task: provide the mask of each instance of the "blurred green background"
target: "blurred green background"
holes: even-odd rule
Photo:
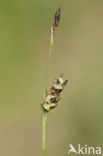
[[[49,49],[50,31],[51,26],[54,14],[60,4],[62,7],[62,12],[60,24],[55,34],[53,51],[49,71],[48,88],[50,87],[54,79],[60,72],[64,72],[64,77],[69,80],[69,82],[62,94],[62,97],[59,103],[59,106],[49,114],[48,122],[47,143],[47,156],[67,156],[70,142],[76,147],[78,144],[85,145],[102,146],[103,142],[103,124],[102,120],[103,116],[103,63],[103,0],[61,0],[57,1],[53,0],[24,0],[5,0],[0,2],[0,156],[41,156],[42,126],[42,121],[40,109],[40,103],[42,99],[45,66]]]

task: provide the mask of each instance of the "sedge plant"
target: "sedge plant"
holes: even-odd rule
[[[47,87],[48,71],[49,65],[52,52],[53,47],[53,43],[54,33],[59,24],[60,18],[61,8],[59,7],[56,12],[54,16],[54,19],[51,29],[50,46],[50,48],[47,61],[46,67],[44,80],[44,84],[43,99],[41,105],[42,114],[43,122],[43,130],[42,147],[42,156],[46,156],[46,139],[47,123],[47,118],[50,111],[57,106],[57,104],[60,99],[60,95],[63,90],[65,87],[68,81],[69,80],[64,80],[63,78],[63,74],[61,74],[55,79],[49,92],[47,92]]]

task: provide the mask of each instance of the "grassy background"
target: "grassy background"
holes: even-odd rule
[[[55,76],[56,76],[63,71],[65,78],[69,80],[69,83],[63,93],[58,107],[50,113],[48,121],[47,146],[47,156],[67,156],[70,143],[76,146],[80,143],[82,145],[86,144],[96,146],[101,146],[103,142],[103,124],[102,120],[103,116],[103,80],[103,22],[103,1],[89,0],[61,0],[57,1],[53,0],[52,1],[48,0],[11,0],[7,1],[5,0],[0,3],[0,55],[0,156],[32,156],[41,155],[42,126],[42,122],[40,110],[40,105],[43,88],[45,65],[48,53],[50,34],[50,29],[54,13],[60,4],[62,7],[62,12],[60,24],[55,34],[55,38],[52,58],[50,66],[48,88],[50,87]]]

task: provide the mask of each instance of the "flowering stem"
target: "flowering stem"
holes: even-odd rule
[[[42,156],[46,156],[46,137],[47,123],[47,117],[48,113],[44,112],[43,115],[43,137],[42,150]]]
[[[48,76],[48,72],[50,61],[51,56],[53,47],[53,44],[51,40],[50,45],[50,47],[47,61],[46,66],[45,74],[44,79],[44,86],[43,97],[44,99],[46,88],[47,90],[47,82]]]
[[[42,156],[46,156],[46,136],[47,124],[47,120],[48,112],[45,112],[43,109],[43,134],[42,147]],[[44,86],[43,99],[45,97],[45,93],[47,86],[48,72],[49,65],[52,52],[53,44],[51,40],[50,44],[50,48],[47,61],[45,73],[44,82]]]
[[[46,68],[44,78],[44,86],[43,97],[43,101],[45,97],[45,92],[47,88],[47,82],[48,76],[48,72],[50,61],[51,56],[53,47],[53,42],[54,32],[55,30],[58,26],[60,18],[60,14],[61,8],[59,7],[56,12],[54,18],[53,24],[51,28],[51,33],[50,44],[50,48],[47,61],[46,66]],[[46,112],[44,108],[44,106],[43,108],[41,104],[42,111],[43,123],[43,133],[42,148],[42,156],[46,156],[46,136],[47,122],[48,111]]]

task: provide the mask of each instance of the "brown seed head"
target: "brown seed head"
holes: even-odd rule
[[[52,88],[51,86],[50,91],[48,94],[47,91],[43,100],[42,106],[44,109],[44,110],[48,112],[57,106],[58,101],[59,103],[61,93],[64,89],[68,81],[69,80],[64,80],[63,75],[62,73],[59,77],[57,77],[53,83]]]
[[[58,27],[60,19],[61,7],[59,7],[56,12],[54,16],[54,17],[53,30],[57,29],[55,28]]]
[[[57,27],[58,27],[60,19],[61,7],[59,7],[56,12],[54,16],[54,20],[51,28],[51,33],[50,46],[52,47],[53,46],[53,42],[54,32]]]

